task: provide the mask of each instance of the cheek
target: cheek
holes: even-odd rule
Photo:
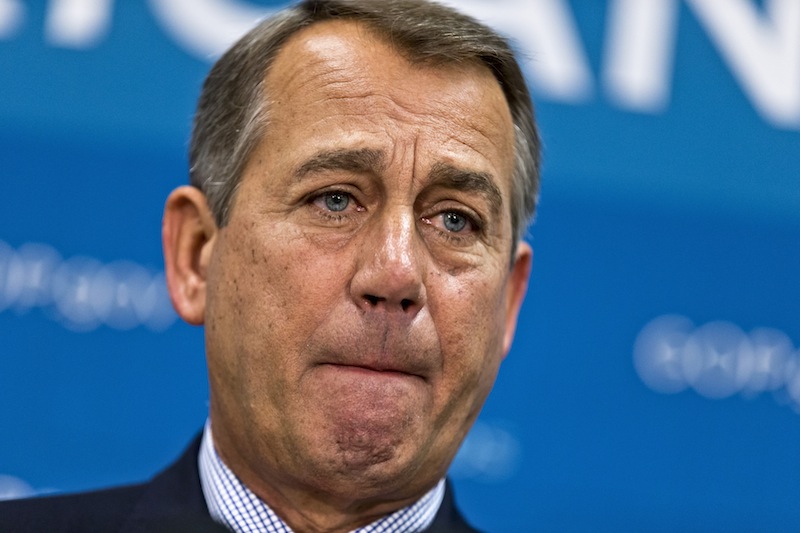
[[[432,302],[432,312],[437,318],[437,328],[442,344],[445,377],[451,389],[462,389],[465,393],[473,389],[479,394],[492,383],[502,356],[503,326],[505,319],[504,292],[499,282],[481,277],[452,277],[444,273],[441,287],[448,289],[447,296],[443,295]]]
[[[234,285],[234,301],[239,302],[240,310],[234,312],[241,315],[241,309],[246,310],[248,316],[243,316],[243,332],[254,336],[254,341],[273,342],[277,339],[283,344],[302,343],[326,318],[347,287],[349,262],[343,249],[331,250],[319,246],[314,236],[306,235],[289,222],[272,224],[268,227],[254,227],[235,251],[239,258],[237,271],[231,273],[231,281]],[[265,327],[273,332],[265,337]]]
[[[230,237],[223,241],[209,272],[214,291],[209,294],[209,314],[206,324],[210,366],[214,367],[214,374],[224,376],[225,385],[218,390],[238,391],[241,406],[251,404],[279,406],[285,403],[285,393],[303,372],[303,351],[309,339],[330,312],[333,295],[340,293],[335,284],[342,274],[334,269],[343,263],[318,252],[303,235],[280,224],[271,224],[269,229],[252,224],[228,227]]]

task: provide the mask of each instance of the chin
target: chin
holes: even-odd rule
[[[326,471],[322,476],[330,482],[329,490],[332,495],[343,498],[351,497],[356,494],[367,499],[401,495],[406,492],[413,494],[420,486],[435,482],[443,475],[428,467],[423,470],[431,479],[420,479],[421,466],[426,464],[427,451],[424,438],[414,431],[406,432],[393,428],[360,425],[356,426],[337,426],[324,447],[316,448],[324,451],[312,460]]]

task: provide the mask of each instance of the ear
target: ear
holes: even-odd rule
[[[187,322],[193,325],[203,325],[206,302],[206,273],[217,232],[217,227],[204,195],[199,189],[189,186],[183,186],[174,190],[167,199],[162,224],[162,238],[167,284],[173,306],[179,315]]]
[[[519,241],[506,288],[506,315],[505,332],[503,348],[503,356],[507,355],[508,351],[510,350],[516,328],[519,312],[526,293],[533,259],[533,251],[529,244],[523,241]]]

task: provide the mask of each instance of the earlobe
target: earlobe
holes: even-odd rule
[[[504,357],[510,350],[516,328],[519,313],[526,293],[533,260],[533,251],[530,245],[524,241],[520,241],[518,245],[513,264],[510,272],[507,286],[506,303],[506,315],[505,332],[503,348]]]
[[[217,231],[217,227],[209,208],[205,196],[199,189],[189,186],[183,186],[174,190],[167,199],[162,224],[162,240],[168,289],[175,310],[187,322],[194,325],[203,324],[206,300],[206,274]]]

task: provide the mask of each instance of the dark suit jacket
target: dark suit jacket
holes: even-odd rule
[[[213,522],[210,518],[200,484],[197,462],[200,440],[199,436],[177,462],[146,483],[85,493],[0,502],[0,531],[7,533],[30,532],[66,533],[89,532],[113,532],[128,533],[151,532],[226,532],[225,528]],[[469,526],[455,507],[449,482],[443,503],[428,533],[467,533],[476,531]]]

